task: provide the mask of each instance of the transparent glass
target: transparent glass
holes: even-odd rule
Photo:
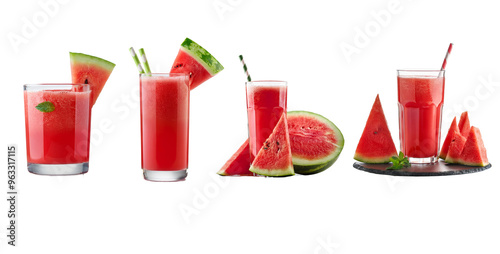
[[[143,174],[146,180],[155,181],[178,181],[183,180],[187,177],[188,159],[189,129],[189,97],[190,93],[189,82],[189,74],[184,74],[155,73],[150,75],[140,74],[141,138],[141,154]]]
[[[283,112],[286,112],[287,108],[287,82],[283,81],[264,80],[262,81],[258,81],[246,82],[246,96],[248,121],[249,141],[251,160],[256,156],[262,145],[272,132],[275,126],[279,120]]]
[[[24,85],[24,95],[26,139],[28,170],[32,173],[43,175],[69,175],[82,174],[88,172],[91,114],[91,91],[88,84],[57,84],[30,84]]]
[[[397,70],[398,86],[399,127],[400,139],[400,149],[409,159],[411,163],[434,163],[438,161],[438,157],[440,146],[440,138],[442,111],[444,100],[445,72],[438,70]]]

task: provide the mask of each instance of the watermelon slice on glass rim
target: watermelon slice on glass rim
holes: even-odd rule
[[[89,84],[90,88],[92,91],[91,95],[92,97],[92,105],[94,105],[104,86],[115,66],[115,64],[101,58],[85,54],[79,53],[70,52],[70,59],[72,79],[72,83],[81,84]]]
[[[190,89],[192,90],[224,69],[224,67],[206,50],[198,44],[187,37],[182,44],[177,56],[172,66],[170,73],[185,73],[190,75]]]

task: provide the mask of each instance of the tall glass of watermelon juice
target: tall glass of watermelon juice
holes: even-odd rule
[[[398,70],[398,95],[400,138],[400,144],[401,150],[409,159],[411,163],[433,163],[437,162],[438,158],[440,139],[441,118],[444,98],[444,86],[445,84],[444,71],[434,70]]]
[[[246,82],[247,112],[248,117],[249,143],[251,160],[252,162],[263,144],[273,131],[283,112],[286,112],[287,106],[287,82],[283,81],[258,81]]]
[[[187,175],[188,161],[189,117],[189,74],[168,73],[166,74],[140,74],[141,121],[141,132],[142,168],[144,172],[144,179],[152,181],[177,181],[185,179]]]
[[[82,174],[88,172],[91,113],[91,91],[89,85],[85,84],[35,84],[31,85],[24,85],[24,95],[26,139],[28,170],[32,173],[44,175],[67,175]]]

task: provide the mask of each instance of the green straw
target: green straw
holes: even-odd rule
[[[247,66],[246,65],[243,59],[243,56],[241,55],[239,55],[239,58],[242,64],[243,64],[243,68],[246,74],[247,78],[247,79],[250,83],[251,79],[251,78],[248,72]]]
[[[143,74],[144,72],[144,71],[135,52],[133,48],[134,47],[130,47],[130,49],[129,50],[134,61],[140,74]]]
[[[142,62],[144,65],[145,72],[147,75],[151,75],[151,72],[147,59],[143,48],[140,48],[139,51],[139,53],[141,57]]]

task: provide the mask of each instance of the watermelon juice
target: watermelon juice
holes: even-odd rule
[[[251,162],[253,160],[261,148],[263,144],[273,131],[281,116],[287,110],[287,83],[283,81],[254,81],[246,83],[247,110],[248,118],[249,140]]]
[[[141,149],[142,167],[145,179],[153,181],[173,181],[182,180],[187,176],[188,160],[189,116],[189,76],[186,74],[152,74],[152,76],[141,74],[140,79],[141,119]]]
[[[37,84],[37,85],[24,85],[25,123],[28,170],[32,173],[46,175],[68,175],[85,173],[88,171],[89,151],[91,110],[91,93],[89,85],[85,84]]]
[[[444,71],[422,71],[398,70],[398,98],[401,151],[410,158],[410,162],[415,163],[433,163],[438,160],[440,137],[441,119],[444,96],[444,86],[445,80],[444,75]]]

